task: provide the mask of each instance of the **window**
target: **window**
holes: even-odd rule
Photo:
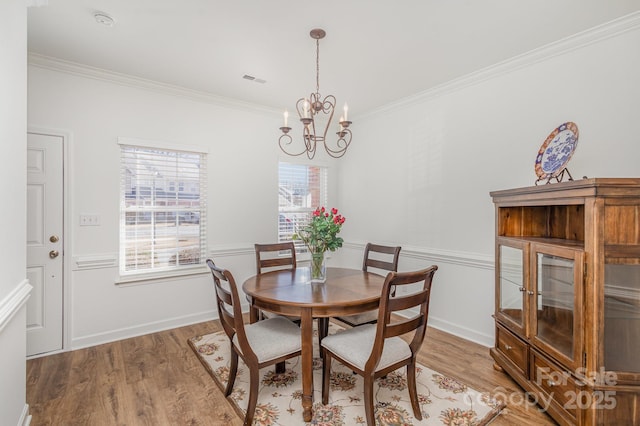
[[[291,237],[299,228],[303,227],[310,221],[312,212],[319,206],[326,206],[327,200],[327,185],[328,175],[327,168],[323,167],[298,164],[281,163],[279,165],[279,179],[278,196],[279,204],[278,227],[278,238],[280,242],[291,241]],[[302,241],[296,240],[297,253],[307,252],[307,248]]]
[[[122,138],[118,140],[121,145],[120,238],[120,274],[125,275],[149,272],[170,271],[203,263],[206,256],[206,153],[192,152],[152,147],[147,144],[136,144],[136,140]],[[177,192],[175,182],[180,182]]]

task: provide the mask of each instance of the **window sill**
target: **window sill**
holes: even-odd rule
[[[209,273],[209,270],[206,265],[197,265],[199,266],[185,268],[178,270],[156,272],[124,275],[120,275],[114,284],[119,285],[150,283],[149,282],[196,275],[201,275]]]

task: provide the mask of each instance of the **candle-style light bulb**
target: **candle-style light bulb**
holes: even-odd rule
[[[340,132],[344,130],[344,128],[342,124],[343,120],[344,122],[344,118],[345,117],[341,116],[338,125],[339,123],[338,130]]]
[[[306,99],[303,105],[303,118],[308,118],[309,116],[309,107],[310,105],[308,101]]]
[[[341,119],[341,121],[346,121],[348,120],[347,116],[348,118],[348,106],[346,102],[344,105],[344,120]]]
[[[287,127],[288,121],[288,116],[289,114],[287,110],[285,110],[284,113],[284,127]]]

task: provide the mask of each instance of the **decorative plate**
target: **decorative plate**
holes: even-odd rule
[[[579,134],[577,125],[572,122],[566,122],[561,125],[550,134],[543,143],[536,158],[535,166],[535,170],[538,180],[556,178],[566,167],[566,165],[571,158],[576,148]]]

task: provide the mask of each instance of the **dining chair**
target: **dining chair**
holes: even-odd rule
[[[422,417],[417,397],[416,380],[416,356],[424,340],[427,325],[429,302],[433,277],[438,267],[434,265],[428,268],[416,271],[399,273],[389,271],[385,280],[376,324],[367,324],[348,329],[328,336],[322,340],[323,379],[322,388],[322,403],[328,404],[331,362],[333,358],[364,378],[364,402],[367,424],[374,425],[373,386],[375,380],[405,365],[410,398],[415,418],[421,421]],[[391,297],[392,287],[422,283],[421,288],[409,294]],[[419,307],[419,313],[411,318],[400,317],[393,312]],[[408,335],[412,338],[408,344],[401,335]]]
[[[233,390],[238,368],[238,357],[242,358],[249,370],[250,382],[248,403],[244,421],[244,425],[252,425],[257,401],[260,369],[267,366],[277,364],[301,354],[301,335],[299,327],[289,320],[283,317],[277,317],[271,318],[251,324],[244,324],[241,306],[236,283],[234,278],[230,271],[217,267],[210,258],[206,262],[211,271],[215,287],[217,309],[222,326],[230,341],[230,347],[231,355],[227,385],[224,391],[225,397],[229,396]]]
[[[401,246],[387,246],[369,243],[365,247],[362,270],[369,273],[370,268],[387,272],[396,272],[398,267],[399,258]],[[363,313],[347,316],[340,316],[335,318],[342,322],[352,327],[365,324],[376,323],[378,316],[378,310],[374,310]],[[394,288],[391,295],[395,294]]]
[[[296,268],[296,254],[294,242],[284,242],[280,243],[254,244],[256,260],[256,270],[257,274],[278,269],[292,269]],[[318,344],[321,340],[328,332],[328,318],[318,318]],[[266,311],[261,311],[258,316],[261,319],[272,317],[276,315]],[[300,324],[300,317],[292,316],[284,316],[298,325]],[[280,366],[277,371],[281,370]]]
[[[292,269],[296,267],[296,254],[295,247],[293,242],[283,242],[284,243],[254,244],[255,250],[257,275],[263,273],[265,269],[272,270],[272,268],[281,269],[287,268]]]
[[[297,267],[295,246],[293,242],[285,242],[281,243],[254,244],[256,260],[256,273],[259,274],[273,270],[294,269]],[[266,311],[262,311],[257,315],[261,319],[269,318],[277,315]],[[284,316],[299,325],[301,318],[293,316]]]

